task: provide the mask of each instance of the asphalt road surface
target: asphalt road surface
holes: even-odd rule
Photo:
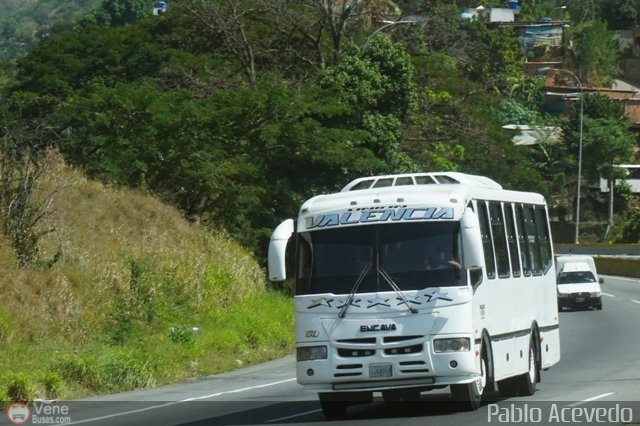
[[[423,393],[420,402],[387,406],[378,395],[372,403],[349,407],[345,419],[337,423],[325,420],[315,394],[302,392],[295,380],[293,356],[223,374],[170,386],[87,399],[54,403],[31,407],[31,417],[26,424],[55,424],[52,422],[93,426],[112,425],[186,425],[193,426],[216,425],[288,425],[328,423],[379,425],[425,425],[551,424],[640,424],[640,281],[606,276],[603,286],[603,310],[563,311],[560,316],[562,358],[559,364],[543,373],[535,395],[527,398],[502,398],[497,396],[474,412],[461,412],[450,402],[446,389]],[[0,424],[9,424],[6,416],[0,416]]]

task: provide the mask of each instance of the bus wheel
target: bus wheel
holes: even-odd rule
[[[519,396],[530,396],[534,394],[536,390],[536,385],[540,373],[539,370],[538,360],[536,346],[533,339],[536,334],[532,334],[532,338],[529,345],[528,366],[528,371],[520,376],[515,377],[515,383]]]
[[[481,359],[481,376],[472,382],[467,384],[451,385],[451,394],[453,399],[458,403],[461,410],[466,411],[474,411],[479,408],[482,400],[482,395],[487,382],[487,367],[484,355]]]

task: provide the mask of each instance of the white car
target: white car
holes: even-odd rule
[[[566,256],[559,256],[556,260],[558,303],[559,309],[568,308],[584,308],[593,307],[599,310],[602,310],[602,294],[600,284],[603,283],[603,279],[598,277],[594,262],[592,256],[576,255],[570,255]]]

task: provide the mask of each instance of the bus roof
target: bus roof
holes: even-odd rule
[[[507,190],[493,180],[484,177],[454,172],[437,172],[375,176],[356,179],[344,187],[340,192],[316,196],[308,200],[302,205],[300,215],[315,214],[352,209],[379,209],[406,206],[423,206],[454,207],[456,219],[460,216],[470,199],[496,200],[510,202],[518,202],[544,205],[545,201],[541,195],[536,193]]]
[[[491,179],[486,177],[455,172],[434,172],[430,173],[423,173],[401,174],[387,175],[358,178],[346,185],[341,192],[396,186],[430,185],[432,184],[439,185],[462,184],[493,189],[502,189],[501,185]]]

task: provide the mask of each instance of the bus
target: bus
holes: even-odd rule
[[[623,170],[625,175],[624,179],[616,179],[616,186],[623,182],[628,185],[631,193],[636,194],[640,193],[640,165],[636,164],[622,164],[618,165],[613,166]],[[599,184],[599,188],[601,192],[609,192],[609,184],[608,180],[601,178]]]
[[[296,220],[286,219],[273,231],[268,252],[269,277],[273,282],[287,279],[287,263],[294,263],[295,292],[296,376],[305,391],[317,392],[325,417],[343,418],[350,404],[370,402],[378,392],[386,402],[419,400],[421,392],[449,387],[451,397],[462,410],[475,410],[495,387],[504,396],[532,396],[543,371],[560,360],[559,320],[553,250],[546,203],[540,194],[507,190],[490,178],[454,172],[435,172],[364,177],[354,180],[337,193],[316,196],[303,203]],[[288,243],[295,244],[295,262],[286,262]]]

